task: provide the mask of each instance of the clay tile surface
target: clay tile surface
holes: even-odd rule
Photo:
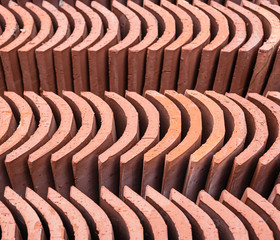
[[[257,105],[264,113],[269,122],[268,127],[269,132],[269,136],[266,148],[267,151],[259,158],[253,178],[250,185],[253,189],[262,195],[267,197],[272,189],[279,172],[279,167],[278,160],[280,155],[279,151],[280,137],[280,106],[265,97],[255,93],[250,93],[247,97],[249,101],[250,101]]]
[[[53,19],[53,26],[56,27],[56,30],[52,37],[46,42],[35,50],[38,72],[40,83],[40,91],[51,91],[56,92],[56,80],[54,64],[53,53],[53,49],[67,39],[70,34],[70,26],[67,18],[64,13],[60,11],[50,3],[48,1],[42,0],[42,7],[49,15]]]
[[[158,239],[156,240],[164,239],[168,239],[168,235],[167,226],[164,220],[157,210],[149,203],[139,195],[132,190],[127,186],[125,186],[123,195],[124,201],[137,215],[139,218],[144,229],[144,233],[145,239]]]
[[[26,142],[33,133],[36,127],[35,119],[31,108],[27,102],[20,96],[13,92],[5,92],[4,95],[5,99],[11,107],[15,115],[15,117],[19,124],[17,128],[10,138],[9,138],[4,142],[0,145],[0,160],[1,162],[0,167],[1,171],[0,178],[0,192],[3,193],[5,186],[9,185],[9,180],[4,163],[6,155]],[[2,193],[0,198],[3,199]]]
[[[225,143],[221,150],[214,154],[208,175],[205,188],[208,193],[216,199],[217,199],[222,191],[226,186],[228,178],[230,174],[234,159],[239,153],[243,150],[246,138],[247,132],[247,128],[245,116],[242,110],[234,101],[223,95],[212,91],[206,91],[205,94],[219,105],[223,109],[226,127]]]
[[[219,239],[218,231],[213,221],[205,211],[204,211],[193,202],[189,199],[176,190],[175,189],[171,189],[170,194],[170,199],[187,217],[191,224],[192,228],[193,236],[195,236],[201,239],[210,240]]]
[[[26,186],[32,186],[32,183],[27,163],[28,155],[32,152],[36,150],[50,139],[56,129],[56,123],[52,113],[52,110],[44,99],[35,93],[30,91],[25,91],[24,96],[26,100],[29,104],[33,110],[35,117],[39,123],[39,124],[36,130],[30,137],[27,141],[7,155],[5,160],[5,164],[10,181],[13,188],[17,193],[23,196]]]
[[[274,237],[275,239],[279,239],[280,235],[280,212],[268,201],[259,194],[252,189],[251,188],[247,188],[244,193],[241,200],[242,201],[251,208],[259,215],[261,216],[268,225],[273,232]]]
[[[138,114],[136,110],[132,104],[124,98],[116,93],[110,92],[105,92],[105,100],[109,105],[112,109],[114,113],[117,135],[118,140],[109,148],[98,157],[99,183],[99,188],[103,185],[115,194],[119,194],[120,162],[120,156],[127,151],[136,144],[139,139],[139,129]]]
[[[164,163],[164,159],[165,155],[178,145],[181,139],[181,114],[179,109],[170,99],[163,95],[153,90],[149,90],[145,92],[145,97],[156,107],[160,114],[160,141],[152,148],[144,154],[144,158],[141,189],[141,193],[143,196],[147,185],[149,185],[155,189],[159,191],[161,190],[162,179],[163,175]]]
[[[273,234],[272,232],[266,223],[258,214],[245,204],[241,201],[235,197],[226,190],[224,190],[221,195],[219,201],[224,205],[238,217],[243,223],[248,231],[250,239],[275,239],[273,238]]]
[[[197,201],[197,205],[203,209],[212,219],[216,225],[218,229],[219,233],[219,237],[222,239],[249,239],[249,237],[248,232],[243,224],[239,218],[225,206],[221,203],[213,198],[208,193],[203,190],[201,190],[198,196]]]
[[[99,205],[98,205],[92,200],[83,193],[76,188],[77,187],[72,186],[70,192],[70,200],[73,205],[79,210],[87,222],[88,226],[91,231],[91,235],[96,237],[101,240],[109,239],[113,240],[114,239],[114,235],[112,225],[108,217]]]
[[[174,41],[176,34],[176,28],[175,21],[172,15],[168,11],[149,0],[144,0],[144,8],[151,12],[157,19],[159,26],[158,30],[158,34],[159,39],[154,43],[148,47],[147,52],[146,62],[145,81],[143,91],[144,92],[147,90],[158,90],[160,83],[161,69],[161,65],[163,57],[164,52],[164,48]]]
[[[219,11],[224,14],[228,21],[230,36],[229,34],[230,39],[229,43],[225,47],[221,49],[219,57],[219,61],[217,66],[217,70],[213,86],[213,90],[219,93],[223,94],[229,90],[230,85],[237,55],[239,48],[243,45],[246,40],[247,35],[246,32],[246,25],[244,21],[238,14],[231,10],[212,0],[210,5]]]
[[[191,154],[189,162],[183,189],[183,194],[195,202],[195,200],[199,192],[204,186],[206,182],[207,174],[211,163],[212,157],[216,152],[220,150],[223,144],[225,135],[225,125],[223,113],[222,109],[212,100],[206,96],[194,90],[186,90],[185,95],[191,99],[199,108],[201,112],[202,116],[202,124],[203,128],[202,137],[202,144],[195,152]]]
[[[263,41],[264,34],[261,21],[255,14],[231,1],[227,1],[226,6],[230,9],[238,14],[245,21],[248,39],[244,45],[239,49],[233,74],[230,90],[231,93],[236,93],[240,95],[244,95],[249,84],[250,79],[256,59],[257,52]]]
[[[140,194],[141,187],[141,183],[143,162],[143,158],[144,154],[157,144],[159,140],[159,122],[160,120],[159,113],[154,105],[149,101],[137,93],[133,92],[126,91],[126,98],[135,108],[138,113],[139,119],[140,134],[141,138],[132,148],[120,156],[120,184],[119,188],[120,198],[123,194],[123,187],[127,185],[133,190]]]
[[[51,159],[51,154],[55,152],[62,147],[69,141],[73,138],[76,133],[76,124],[74,116],[72,111],[70,107],[65,100],[64,100],[59,96],[51,92],[43,91],[42,96],[52,109],[56,121],[60,123],[57,130],[50,139],[43,145],[35,151],[30,154],[28,158],[28,165],[34,189],[38,194],[44,198],[47,196],[47,191],[49,186],[53,187],[54,185],[52,174],[50,159]]]
[[[180,62],[177,85],[177,91],[183,94],[185,90],[194,88],[198,72],[198,71],[202,49],[210,42],[211,33],[210,32],[210,20],[208,16],[202,11],[197,8],[198,7],[193,6],[186,1],[178,0],[177,5],[189,14],[192,19],[193,23],[193,33],[194,39],[189,43],[185,45],[181,48],[181,53]]]
[[[137,4],[131,0],[127,0],[127,7],[128,7],[137,14],[141,22],[142,30],[142,36],[145,32],[144,38],[137,44],[133,46],[128,49],[128,62],[127,66],[128,78],[127,89],[130,91],[135,91],[140,94],[142,93],[142,89],[144,85],[145,72],[144,71],[146,64],[146,56],[147,48],[151,45],[157,40],[158,34],[158,24],[157,20],[154,15],[147,10]]]
[[[262,20],[264,32],[264,36],[265,40],[263,44],[259,49],[253,73],[249,85],[248,92],[253,92],[262,93],[263,89],[264,89],[264,85],[268,77],[269,71],[273,62],[272,60],[276,53],[280,42],[280,21],[274,14],[267,10],[255,4],[245,0],[242,2],[244,7],[248,9],[254,13]]]
[[[18,60],[18,55],[17,50],[21,47],[27,42],[34,38],[37,32],[35,24],[33,19],[29,12],[20,6],[16,2],[10,1],[8,5],[10,11],[15,13],[18,15],[23,27],[20,31],[19,35],[16,39],[0,49],[0,54],[5,75],[7,90],[17,92],[15,93],[22,94],[23,89],[21,72]],[[13,81],[7,81],[7,79],[13,79]]]
[[[57,192],[51,188],[49,188],[47,197],[48,201],[56,211],[57,211],[61,218],[67,231],[67,232],[69,239],[78,239],[91,240],[91,237],[89,229],[86,221],[83,217],[82,215],[77,208],[76,208],[67,200]]]
[[[230,176],[227,185],[227,189],[230,193],[239,198],[241,197],[244,190],[250,183],[253,175],[254,169],[256,165],[258,160],[264,152],[268,137],[268,130],[266,118],[264,114],[257,106],[246,99],[241,97],[236,94],[231,93],[226,95],[237,103],[242,109],[244,113],[246,118],[247,128],[247,136],[245,144],[245,148],[239,155],[235,157]]]
[[[21,234],[17,225],[12,214],[8,208],[1,202],[0,203],[0,220],[1,234],[1,238],[4,240],[8,239],[21,240]]]
[[[102,39],[88,49],[88,59],[90,67],[89,70],[89,75],[90,91],[99,96],[104,97],[104,91],[108,90],[109,86],[108,81],[109,83],[108,70],[108,49],[118,43],[120,39],[120,30],[118,18],[110,11],[107,8],[95,1],[91,1],[91,6],[95,12],[99,14],[102,19],[104,26],[107,30]],[[104,81],[100,81],[101,78]]]
[[[103,209],[110,219],[112,223],[114,231],[115,238],[126,239],[133,239],[137,240],[140,239],[144,239],[144,235],[143,228],[137,215],[121,200],[111,192],[103,185],[100,192],[100,205],[102,209]]]
[[[25,7],[34,17],[35,24],[37,25],[37,29],[40,29],[37,34],[32,40],[28,42],[18,50],[18,54],[22,76],[23,83],[23,87],[25,91],[33,91],[39,94],[39,86],[40,88],[38,77],[38,73],[36,65],[37,65],[35,55],[35,49],[51,38],[54,32],[52,22],[50,17],[45,10],[34,4],[30,2],[26,2]]]
[[[62,221],[59,215],[48,203],[32,190],[30,188],[26,188],[25,197],[26,200],[32,208],[36,211],[42,222],[44,229],[48,229],[48,232],[50,239],[64,240],[68,239],[66,231]]]
[[[20,230],[23,235],[22,234],[23,239],[27,239],[27,235],[29,239],[36,239],[41,240],[46,239],[45,233],[41,222],[38,216],[32,207],[22,198],[14,191],[8,186],[5,189],[4,196],[6,204],[9,209],[15,217],[17,219],[17,223]]]
[[[61,95],[63,90],[69,91],[73,90],[73,79],[71,57],[71,47],[72,47],[78,44],[86,37],[87,33],[87,29],[85,20],[82,15],[82,14],[78,12],[75,8],[65,2],[59,7],[59,10],[63,12],[68,18],[70,25],[71,29],[73,29],[71,35],[64,41],[53,49],[54,59],[54,63],[56,75],[57,88],[57,92]]]
[[[165,91],[165,96],[175,103],[181,112],[182,122],[182,139],[179,145],[171,151],[165,156],[164,170],[161,191],[164,196],[168,197],[170,192],[171,188],[175,188],[179,191],[182,191],[184,182],[185,174],[187,170],[189,158],[192,153],[201,146],[202,128],[202,120],[201,113],[198,107],[187,97],[172,90]]]
[[[167,225],[168,229],[168,238],[171,239],[192,239],[192,236],[191,225],[187,218],[179,208],[168,199],[166,198],[154,189],[148,185],[146,188],[145,193],[145,198],[161,215],[164,219]]]
[[[75,6],[76,8],[84,17],[88,27],[90,30],[87,36],[83,41],[71,49],[72,62],[73,70],[73,78],[74,92],[79,93],[82,91],[89,91],[89,84],[88,77],[89,79],[88,68],[89,68],[88,59],[87,49],[92,46],[97,42],[103,37],[103,32],[104,32],[101,18],[97,13],[93,11],[93,9],[86,5],[81,1],[76,1]]]
[[[280,184],[276,184],[273,189],[268,199],[269,202],[272,203],[280,212]]]
[[[120,28],[121,36],[122,40],[117,44],[113,46],[109,49],[109,54],[108,58],[109,64],[109,90],[115,92],[123,96],[127,87],[127,80],[128,72],[127,68],[128,60],[128,48],[132,47],[140,42],[141,34],[141,22],[137,15],[131,10],[116,0],[113,0],[111,9],[114,14],[118,17],[120,24]]]
[[[176,25],[176,40],[169,45],[164,49],[164,54],[162,66],[162,70],[160,84],[160,92],[164,94],[164,90],[171,89],[175,89],[177,84],[177,71],[179,66],[179,62],[181,50],[181,47],[191,41],[193,36],[193,25],[192,20],[188,13],[179,7],[166,0],[161,0],[161,6],[165,9],[174,17]]]
[[[88,103],[82,98],[76,94],[67,90],[62,92],[64,98],[73,110],[77,125],[79,129],[74,137],[66,144],[62,148],[55,152],[51,156],[51,162],[52,172],[56,189],[60,194],[68,199],[70,187],[74,182],[73,172],[69,171],[72,165],[72,158],[74,154],[85,146],[94,136],[96,132],[96,124],[95,115],[92,109]]]
[[[116,140],[116,135],[114,115],[112,110],[106,102],[96,95],[92,93],[88,92],[82,92],[81,95],[89,104],[92,108],[95,113],[97,124],[100,124],[100,126],[97,133],[91,141],[84,147],[79,151],[74,154],[72,160],[72,165],[75,182],[75,186],[93,200],[97,202],[98,200],[99,187],[98,184],[98,156],[107,150]]]
[[[220,12],[203,2],[199,0],[194,0],[193,4],[205,12],[209,16],[212,27],[211,35],[212,41],[207,45],[202,50],[200,63],[199,70],[195,87],[196,91],[203,92],[208,89],[212,89],[213,84],[217,67],[216,64],[221,50],[228,42],[229,35],[228,22],[225,16]]]

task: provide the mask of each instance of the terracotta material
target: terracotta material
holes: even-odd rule
[[[115,92],[123,96],[127,87],[127,80],[128,72],[127,68],[128,60],[128,48],[132,47],[140,42],[141,36],[141,22],[137,15],[132,11],[116,0],[113,0],[111,9],[114,14],[118,17],[120,25],[121,39],[122,39],[119,43],[115,45],[110,48],[108,53],[109,61],[109,90]]]
[[[1,96],[0,98],[0,127],[1,125],[0,132],[0,144],[3,144],[7,139],[11,137],[12,133],[13,134],[17,127],[17,123],[15,119],[14,115],[10,106]],[[1,9],[1,5],[0,7]]]
[[[280,21],[274,14],[267,10],[255,4],[245,0],[242,2],[244,7],[248,9],[257,15],[261,19],[263,24],[264,34],[265,41],[258,51],[258,55],[256,61],[253,74],[250,81],[248,92],[253,92],[262,93],[265,84],[269,73],[273,63],[273,58],[275,57],[278,47],[280,43]]]
[[[203,92],[208,89],[212,89],[213,84],[217,67],[216,63],[217,63],[221,49],[228,43],[229,35],[228,22],[225,16],[221,13],[215,9],[205,3],[204,3],[199,0],[194,0],[193,5],[199,8],[205,12],[209,16],[211,24],[211,36],[213,40],[207,45],[202,50],[200,63],[199,70],[195,87],[196,91]]]
[[[141,190],[142,169],[143,167],[143,160],[144,154],[157,144],[159,140],[159,113],[153,104],[146,99],[140,95],[134,92],[129,92],[127,91],[125,96],[128,101],[133,105],[138,113],[139,117],[140,136],[142,136],[135,146],[120,156],[120,184],[119,191],[121,199],[123,195],[123,189],[126,185],[139,194]]]
[[[136,110],[130,102],[116,93],[110,92],[105,92],[105,100],[109,105],[113,111],[114,114],[118,140],[109,148],[98,157],[99,184],[99,187],[104,186],[109,189],[112,193],[117,194],[119,193],[120,171],[120,156],[123,154],[135,145],[139,139],[139,131],[138,114]]]
[[[273,189],[268,199],[268,201],[274,205],[279,211],[280,209],[280,184],[276,184]]]
[[[28,239],[32,239],[45,240],[46,238],[44,230],[41,222],[37,214],[36,213],[28,203],[24,200],[14,191],[9,187],[8,186],[5,188],[4,197],[7,206],[13,215],[17,220],[17,223],[22,235],[23,239],[27,239],[28,235]]]
[[[179,191],[182,191],[184,182],[185,174],[187,170],[189,158],[192,153],[201,146],[202,126],[202,120],[200,111],[198,107],[189,99],[185,96],[169,89],[168,91],[165,91],[165,96],[175,103],[181,112],[182,122],[182,139],[179,145],[171,151],[165,156],[164,171],[163,175],[161,191],[164,196],[168,197],[170,192],[171,188],[175,188]]]
[[[37,48],[52,37],[54,31],[51,19],[47,12],[38,6],[30,2],[26,2],[25,7],[34,17],[35,23],[37,25],[37,29],[40,29],[36,36],[30,41],[25,44],[25,45],[18,49],[18,55],[22,74],[23,86],[24,91],[33,91],[39,94],[39,86],[38,73],[36,65],[37,65],[35,55],[35,49]]]
[[[198,196],[196,204],[203,209],[212,219],[216,225],[217,228],[219,233],[219,238],[222,239],[249,239],[249,237],[248,232],[243,224],[237,216],[221,203],[213,198],[207,193],[203,190],[201,190]]]
[[[241,201],[242,201],[256,212],[257,212],[257,214],[261,216],[268,225],[273,232],[274,239],[279,239],[280,237],[280,212],[268,201],[259,194],[252,189],[251,188],[247,188],[242,197]]]
[[[158,90],[160,84],[159,84],[161,73],[161,65],[165,48],[173,42],[175,38],[176,28],[175,21],[171,14],[163,8],[157,5],[149,0],[144,0],[144,8],[151,12],[157,19],[159,28],[158,29],[158,34],[159,39],[154,43],[148,47],[147,51],[146,60],[145,81],[143,91],[144,92],[147,90]]]
[[[245,21],[248,39],[246,43],[239,49],[233,74],[230,90],[231,93],[236,93],[239,95],[245,95],[251,76],[253,72],[253,67],[255,63],[257,55],[257,51],[261,45],[264,35],[261,21],[256,15],[231,1],[227,1],[226,6],[230,9],[235,12]]]
[[[26,188],[25,197],[26,200],[32,208],[36,211],[40,218],[42,222],[44,229],[48,229],[48,232],[50,239],[64,240],[68,239],[66,231],[63,225],[63,223],[59,215],[58,214],[48,203],[32,190],[30,188]]]
[[[280,164],[279,166],[279,159],[278,161],[280,155],[279,151],[280,145],[280,127],[279,129],[280,121],[280,106],[268,99],[258,94],[254,93],[250,93],[247,97],[249,101],[253,102],[258,107],[263,111],[265,115],[269,122],[268,127],[269,132],[269,136],[266,147],[266,152],[259,158],[258,163],[255,170],[253,178],[250,185],[253,189],[262,195],[266,197],[269,195],[274,185],[274,183],[279,173]]]
[[[17,121],[20,122],[16,130],[13,135],[0,145],[0,172],[1,170],[0,179],[0,199],[3,199],[3,194],[5,186],[10,186],[8,175],[5,166],[4,161],[7,154],[8,154],[28,140],[28,139],[33,133],[36,127],[35,119],[31,108],[26,101],[14,92],[5,92],[4,94],[5,100],[9,103]]]
[[[7,155],[5,160],[5,164],[6,168],[11,184],[13,188],[19,195],[23,196],[27,186],[30,187],[32,186],[32,181],[30,176],[28,167],[27,163],[28,155],[37,149],[48,141],[56,130],[56,123],[52,113],[51,109],[44,99],[35,93],[30,91],[25,91],[24,96],[26,100],[32,108],[36,119],[38,118],[39,124],[36,130],[32,136],[20,146]]]
[[[20,240],[22,239],[21,234],[17,225],[12,214],[6,206],[1,202],[0,203],[0,220],[1,234],[1,238],[6,240],[7,239]]]
[[[47,194],[48,201],[52,206],[59,214],[62,220],[67,231],[67,232],[69,239],[80,239],[91,240],[91,237],[89,229],[86,221],[78,210],[78,209],[57,192],[51,188],[49,188],[48,191],[48,196]]]
[[[195,200],[200,190],[204,188],[206,181],[207,176],[210,166],[213,155],[220,150],[223,144],[225,135],[225,126],[223,112],[221,108],[214,101],[202,94],[194,90],[186,90],[185,95],[191,99],[199,108],[201,112],[202,116],[202,145],[195,152],[191,154],[185,179],[183,190],[183,194],[195,202]]]
[[[110,11],[105,7],[95,1],[91,1],[91,6],[95,12],[99,14],[102,19],[104,28],[108,30],[101,40],[88,49],[89,73],[90,91],[99,96],[104,98],[104,91],[108,89],[109,85],[108,68],[108,49],[118,43],[120,39],[120,31],[118,18]],[[99,80],[102,79],[102,81]]]
[[[274,102],[279,105],[280,105],[280,92],[273,91],[269,91],[268,93],[267,91],[266,97]]]
[[[23,27],[23,29],[19,35],[16,39],[0,49],[0,54],[4,71],[6,82],[6,86],[8,91],[13,91],[19,94],[22,94],[23,89],[21,72],[18,60],[17,50],[21,47],[27,42],[34,38],[36,34],[36,28],[32,16],[25,9],[11,0],[8,4],[9,9],[17,14],[21,20]],[[6,80],[11,79],[8,81]]]
[[[54,59],[54,63],[56,75],[57,91],[60,96],[63,90],[69,91],[73,90],[73,79],[71,59],[71,48],[78,44],[86,37],[87,33],[86,23],[85,20],[81,14],[75,10],[75,8],[65,2],[62,3],[59,8],[67,17],[69,21],[71,29],[73,29],[71,35],[63,42],[57,46],[53,49]]]
[[[114,235],[112,225],[108,217],[102,209],[93,201],[80,191],[72,185],[70,192],[70,199],[73,205],[80,211],[87,222],[88,225],[91,232],[92,237],[95,237],[102,240],[105,239],[114,239]]]
[[[56,92],[56,80],[54,64],[53,53],[53,49],[67,39],[70,34],[70,26],[67,18],[64,13],[60,11],[50,3],[47,1],[43,0],[42,5],[43,9],[48,13],[53,20],[53,25],[57,28],[54,34],[51,39],[46,42],[35,50],[38,72],[40,83],[40,91],[49,91]]]
[[[189,14],[192,19],[193,23],[193,30],[194,40],[182,47],[181,52],[180,64],[177,85],[177,91],[180,93],[184,93],[186,89],[193,89],[195,85],[196,79],[198,74],[198,70],[202,49],[209,43],[211,35],[210,34],[210,20],[208,16],[204,12],[193,6],[186,1],[182,0],[178,0],[177,5]]]
[[[51,92],[43,91],[42,96],[52,109],[55,118],[57,122],[60,122],[59,126],[57,130],[53,135],[51,139],[35,151],[30,154],[28,158],[28,165],[34,189],[40,196],[46,199],[48,188],[49,186],[53,187],[54,185],[52,174],[50,159],[51,159],[51,154],[55,152],[65,145],[69,141],[75,136],[76,132],[76,123],[71,109],[67,102],[57,95]]]
[[[157,20],[154,15],[147,10],[140,6],[134,1],[128,0],[127,5],[139,18],[141,22],[142,29],[142,35],[145,34],[145,37],[139,43],[132,47],[128,48],[128,59],[127,63],[128,73],[128,78],[127,89],[130,91],[134,91],[140,94],[142,93],[142,89],[144,85],[145,71],[144,71],[146,64],[146,58],[147,48],[151,45],[157,40],[158,34],[158,24]]]
[[[231,194],[226,190],[224,190],[221,195],[219,201],[224,205],[231,211],[242,221],[246,228],[249,234],[250,239],[254,240],[263,239],[275,239],[273,238],[273,234],[272,232],[265,221],[254,211],[249,207],[242,202]]]
[[[176,40],[164,49],[164,54],[162,66],[162,70],[160,84],[160,92],[162,93],[168,89],[176,89],[180,55],[182,46],[192,41],[193,33],[193,25],[191,17],[184,10],[168,1],[164,0],[161,2],[161,6],[165,9],[174,17],[176,25]]]
[[[87,36],[83,41],[71,49],[72,62],[73,70],[73,79],[74,91],[79,94],[81,91],[89,91],[89,71],[88,56],[87,49],[92,46],[96,43],[102,38],[104,30],[103,31],[102,21],[99,15],[81,1],[76,1],[75,6],[78,11],[82,14],[85,19],[87,25],[90,30]]]
[[[147,186],[145,192],[145,197],[148,202],[159,212],[165,221],[167,225],[168,229],[168,239],[192,239],[192,235],[191,226],[187,218],[180,209],[173,204],[170,200],[166,198],[150,186]]]
[[[268,131],[266,118],[264,114],[257,106],[253,104],[249,101],[241,97],[236,94],[227,94],[227,96],[237,103],[241,108],[245,114],[247,126],[247,136],[245,144],[246,148],[237,156],[235,157],[230,176],[227,185],[227,190],[236,197],[241,198],[242,195],[246,187],[250,184],[254,171],[256,165],[258,160],[264,152],[268,137]]]
[[[102,209],[103,209],[110,219],[112,223],[114,231],[115,238],[124,239],[124,240],[133,239],[137,240],[140,239],[144,239],[143,228],[138,217],[127,205],[111,192],[104,186],[102,185],[100,195],[100,205]]]
[[[161,189],[164,166],[164,161],[165,155],[178,145],[181,139],[181,114],[179,108],[169,99],[163,95],[157,92],[152,90],[147,90],[144,96],[156,107],[160,114],[160,141],[152,148],[144,154],[144,158],[142,178],[141,191],[143,197],[147,184],[151,186],[158,191],[162,190]]]
[[[193,236],[194,236],[199,239],[201,239],[210,240],[219,239],[218,231],[212,219],[199,207],[189,199],[174,189],[171,189],[170,195],[170,199],[187,217],[191,224],[192,228]]]
[[[226,129],[225,141],[224,145],[221,150],[214,154],[207,178],[205,189],[210,195],[216,199],[219,197],[222,191],[226,186],[232,168],[233,162],[235,157],[240,154],[243,150],[246,138],[247,133],[247,129],[245,116],[242,110],[234,101],[223,95],[217,93],[213,91],[206,91],[205,94],[219,105],[223,109],[224,114]]]
[[[89,92],[82,92],[81,95],[90,105],[95,113],[97,124],[100,124],[100,127],[95,137],[84,147],[79,151],[73,155],[72,161],[72,165],[75,183],[76,187],[89,197],[98,203],[99,195],[98,172],[98,156],[108,149],[116,140],[116,134],[114,117],[113,112],[107,103],[97,96]]]
[[[93,111],[89,104],[82,98],[72,92],[66,91],[62,92],[64,98],[71,107],[73,111],[76,118],[76,122],[79,129],[75,136],[66,144],[62,148],[55,152],[51,156],[51,164],[52,172],[56,190],[63,196],[69,200],[69,195],[70,187],[74,182],[74,178],[71,166],[72,164],[72,157],[76,152],[80,151],[83,147],[87,145],[89,141],[93,138],[96,132],[96,125],[95,116]]]
[[[213,90],[219,93],[225,94],[229,89],[238,52],[240,48],[246,40],[246,26],[244,20],[237,14],[231,10],[212,0],[210,5],[219,11],[224,14],[228,21],[229,31],[230,35],[229,36],[230,41],[225,47],[221,49],[218,63],[217,70],[213,86]]]
[[[139,218],[144,229],[144,235],[145,239],[152,239],[159,240],[168,239],[168,235],[167,226],[162,217],[153,206],[143,199],[141,196],[137,194],[127,186],[126,187],[125,185],[123,194],[124,200],[124,202],[136,213]]]

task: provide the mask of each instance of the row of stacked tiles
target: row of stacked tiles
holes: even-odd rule
[[[211,0],[209,4],[196,0],[191,4],[183,0],[177,2],[141,0],[113,0],[111,4],[109,0],[92,1],[88,0],[78,1],[71,0],[63,1],[53,0],[49,2],[37,0],[33,3],[21,0],[17,2],[2,0],[0,7],[0,24],[3,31],[0,40],[0,94],[6,89],[21,94],[22,90],[38,92],[42,90],[56,92],[60,94],[62,90],[78,92],[90,91],[101,97],[105,89],[115,92],[123,96],[126,89],[140,93],[150,90],[156,90],[162,93],[168,89],[182,93],[187,89],[194,89],[200,92],[211,90],[221,93],[229,92],[244,95],[248,92],[264,94],[272,90],[280,91],[280,87],[278,79],[280,59],[280,7],[265,0],[259,0],[256,4],[248,1],[226,1],[225,6]]]
[[[279,175],[280,137],[280,92],[268,92],[266,97],[252,92],[245,98],[233,93],[223,95],[209,90],[203,94],[193,90],[186,90],[184,95],[168,89],[164,94],[148,89],[143,96],[135,92],[126,92],[125,97],[113,92],[105,92],[103,99],[90,92],[83,92],[79,95],[69,91],[63,91],[61,96],[45,91],[40,96],[30,91],[24,92],[23,97],[13,92],[4,92],[4,98],[0,97],[0,199],[3,203],[0,209],[0,222],[3,239],[17,238],[40,239],[45,235],[50,238],[63,239],[68,235],[69,239],[88,239],[97,235],[101,238],[132,239],[153,238],[187,239],[191,238],[212,239],[218,238],[231,239],[280,239],[280,179]]]

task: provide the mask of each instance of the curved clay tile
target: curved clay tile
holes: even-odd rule
[[[144,239],[143,227],[142,226],[139,219],[135,213],[121,200],[111,192],[104,186],[102,186],[100,192],[100,205],[102,209],[103,209],[110,219],[112,223],[114,231],[115,237],[126,240],[133,239],[137,240]]]
[[[202,145],[195,152],[191,154],[189,162],[183,189],[183,194],[195,202],[195,200],[200,190],[204,188],[209,168],[211,163],[212,157],[216,152],[220,150],[224,142],[225,132],[225,126],[223,112],[219,105],[212,100],[206,96],[194,90],[186,90],[185,95],[191,99],[199,108],[201,112],[202,116]]]
[[[69,141],[73,138],[76,133],[76,124],[73,113],[70,107],[64,99],[52,92],[43,91],[42,96],[52,109],[53,113],[55,117],[56,121],[60,123],[58,129],[53,135],[51,139],[42,146],[35,151],[30,154],[28,160],[28,164],[29,170],[32,180],[34,189],[41,197],[46,198],[48,189],[48,187],[53,187],[54,185],[52,174],[50,159],[51,159],[51,154],[55,152],[62,147]]]
[[[123,96],[127,87],[127,79],[128,73],[127,69],[128,59],[128,48],[132,47],[140,42],[141,36],[141,22],[137,15],[131,10],[116,0],[113,0],[111,8],[112,12],[118,17],[120,24],[120,28],[121,36],[122,40],[117,44],[113,46],[109,49],[108,55],[109,67],[109,90],[115,92]]]
[[[165,92],[165,96],[175,103],[181,112],[182,122],[182,128],[184,132],[182,132],[182,139],[178,146],[176,147],[165,156],[164,170],[161,191],[164,196],[168,197],[170,192],[171,188],[175,188],[179,191],[181,191],[183,187],[185,175],[187,170],[188,163],[190,155],[201,145],[202,123],[201,113],[199,109],[190,99],[183,95],[171,90]]]
[[[263,112],[255,105],[246,99],[236,94],[231,93],[226,95],[240,106],[244,113],[246,118],[247,128],[247,138],[245,144],[246,148],[237,156],[235,157],[230,176],[227,185],[227,189],[230,193],[239,198],[241,197],[245,189],[250,183],[253,175],[254,169],[256,165],[258,160],[264,152],[268,137],[268,130],[267,125],[266,118]]]
[[[32,183],[27,163],[27,161],[29,154],[36,150],[50,139],[56,130],[56,123],[54,118],[50,107],[44,99],[35,93],[30,91],[24,92],[24,97],[31,107],[34,113],[35,117],[39,123],[37,128],[35,132],[31,135],[29,139],[20,146],[7,155],[5,160],[5,164],[12,188],[23,197],[25,190],[26,186],[31,187]]]
[[[156,107],[160,114],[160,141],[152,148],[144,154],[143,171],[142,176],[141,193],[143,197],[147,185],[149,185],[158,191],[162,190],[161,189],[162,181],[164,165],[164,161],[165,155],[178,145],[181,139],[181,114],[179,109],[170,99],[163,95],[153,90],[149,90],[145,92],[145,97]]]
[[[135,146],[120,156],[120,184],[119,191],[121,199],[123,195],[123,190],[124,186],[127,186],[139,194],[141,190],[141,183],[143,162],[143,158],[145,153],[150,150],[153,146],[157,144],[159,140],[159,113],[153,104],[146,99],[140,95],[134,92],[130,92],[126,91],[126,98],[135,108],[138,113],[139,117],[139,123],[141,139],[137,142]]]
[[[51,162],[52,172],[56,189],[60,194],[68,199],[69,197],[70,186],[74,183],[74,178],[71,166],[72,166],[72,156],[78,151],[84,147],[92,139],[95,134],[96,130],[96,124],[95,115],[92,109],[88,103],[82,98],[76,94],[72,92],[68,91],[63,91],[62,94],[64,98],[73,110],[77,125],[79,129],[74,137],[60,149],[51,155]]]
[[[60,11],[54,6],[46,0],[42,0],[42,5],[43,9],[49,14],[52,19],[54,28],[56,26],[56,30],[53,36],[46,42],[35,50],[38,72],[40,83],[40,91],[49,91],[56,92],[57,88],[56,87],[56,81],[54,64],[53,53],[53,49],[67,39],[70,34],[70,26],[67,18],[64,13]]]
[[[105,92],[105,100],[109,105],[113,111],[114,114],[118,140],[114,144],[101,154],[99,155],[98,159],[99,181],[99,188],[103,185],[115,194],[119,194],[120,162],[120,156],[131,148],[136,144],[139,139],[139,129],[138,114],[136,110],[132,104],[124,98],[116,93],[110,92]]]
[[[98,131],[94,138],[84,147],[79,151],[73,155],[72,161],[72,165],[75,182],[75,186],[89,197],[98,203],[99,194],[98,175],[98,156],[108,149],[116,140],[115,122],[113,112],[107,103],[99,97],[90,92],[82,92],[81,95],[89,104],[92,108],[95,113],[96,118],[98,123],[101,123]],[[90,188],[87,186],[91,186]]]
[[[154,15],[147,10],[140,6],[132,0],[127,0],[127,6],[137,15],[141,21],[142,29],[142,35],[146,34],[143,39],[139,43],[132,47],[128,48],[128,66],[127,64],[128,72],[128,80],[127,89],[130,91],[134,91],[140,94],[142,93],[142,89],[144,85],[145,71],[142,70],[145,69],[147,48],[151,45],[157,40],[158,34],[158,24],[157,20]]]
[[[95,1],[91,1],[91,6],[95,12],[99,14],[103,22],[104,28],[107,30],[102,39],[88,49],[88,59],[90,67],[89,71],[90,91],[99,96],[103,98],[104,96],[104,91],[108,90],[109,86],[108,67],[108,49],[118,43],[120,39],[120,30],[118,18],[112,12],[102,5]],[[102,79],[102,81],[99,80]]]
[[[76,1],[75,6],[77,11],[79,11],[84,17],[88,27],[90,30],[87,36],[83,41],[71,49],[72,62],[73,70],[73,85],[75,93],[79,93],[82,91],[89,91],[89,78],[88,69],[89,69],[87,49],[94,45],[96,43],[102,38],[104,30],[103,28],[102,21],[99,15],[91,8],[81,1]]]
[[[280,184],[276,184],[273,189],[268,199],[269,202],[272,203],[280,212]]]

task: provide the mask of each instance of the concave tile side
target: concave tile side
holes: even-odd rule
[[[280,184],[276,184],[273,189],[268,199],[269,202],[272,203],[280,212]]]

